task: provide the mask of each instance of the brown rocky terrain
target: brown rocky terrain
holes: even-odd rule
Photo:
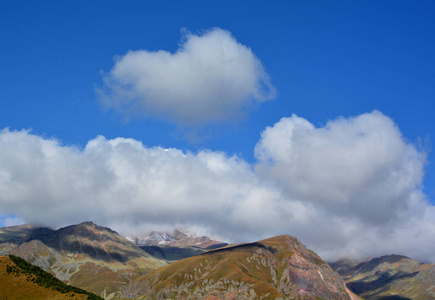
[[[345,283],[339,275],[315,253],[309,250],[296,239],[290,236],[279,236],[254,243],[235,245],[209,251],[205,253],[178,261],[142,276],[126,287],[122,294],[124,298],[155,299],[338,299],[360,299],[357,296],[346,290]]]

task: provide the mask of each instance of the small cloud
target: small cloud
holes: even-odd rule
[[[113,68],[108,74],[103,74],[104,88],[97,90],[103,105],[122,113],[128,118],[135,117],[157,117],[184,126],[189,126],[227,121],[239,118],[254,104],[273,99],[275,95],[275,89],[270,82],[269,78],[260,61],[247,46],[241,44],[227,31],[216,28],[197,35],[183,31],[183,36],[178,50],[174,54],[163,50],[155,51],[142,50],[130,51],[123,56],[117,57]]]

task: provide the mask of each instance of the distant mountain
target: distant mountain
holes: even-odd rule
[[[343,260],[330,264],[346,281],[349,289],[367,300],[408,300],[412,299],[421,300],[431,300],[435,299],[435,264],[424,264],[404,256],[396,255],[390,255],[375,258],[365,262],[357,263],[355,261]]]
[[[67,285],[54,277],[53,275],[44,271],[40,268],[33,265],[20,258],[12,256],[0,256],[0,299],[7,299],[12,300],[16,299],[23,300],[29,299],[30,300],[47,299],[51,300],[72,299],[79,299],[102,300],[102,298],[78,288]]]
[[[136,236],[130,235],[126,236],[127,239],[132,242],[139,246],[147,246],[164,245],[169,243],[175,241],[175,238],[166,233],[158,231],[153,231],[149,233],[149,234],[141,236]]]
[[[171,262],[179,260],[206,252],[208,250],[214,249],[228,245],[228,244],[206,236],[199,236],[183,228],[176,228],[171,234],[159,231],[154,231],[146,235],[140,236],[129,235],[126,238],[134,243],[139,247],[150,254],[158,258]]]
[[[122,296],[126,298],[155,299],[335,299],[339,300],[350,299],[354,300],[361,299],[346,289],[344,281],[330,266],[296,239],[290,236],[279,236],[254,243],[235,245],[209,251],[205,253],[178,261],[151,272],[135,280],[123,290]]]
[[[109,228],[98,226],[91,222],[86,222],[76,225],[69,226],[56,230],[45,228],[37,228],[25,225],[4,228],[0,228],[0,255],[12,254],[23,258],[47,271],[51,272],[58,278],[67,283],[84,289],[106,298],[114,298],[124,286],[134,279],[166,264],[163,260],[155,258]]]
[[[153,231],[147,235],[139,236],[129,235],[125,237],[139,246],[175,246],[180,247],[193,246],[198,248],[205,249],[218,245],[222,246],[227,244],[209,237],[205,236],[199,236],[194,233],[187,230],[183,228],[175,228],[172,234],[159,231]]]

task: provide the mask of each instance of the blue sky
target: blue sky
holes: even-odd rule
[[[254,154],[254,150],[267,126],[272,127],[284,117],[291,117],[293,113],[319,128],[340,117],[347,119],[377,110],[397,125],[403,137],[403,143],[413,145],[419,153],[427,152],[424,170],[423,188],[417,187],[431,204],[435,203],[435,167],[430,149],[435,135],[434,108],[435,84],[435,18],[435,4],[430,1],[274,1],[127,1],[11,1],[3,4],[0,13],[1,60],[0,77],[0,127],[13,130],[31,129],[30,135],[60,141],[58,147],[84,149],[88,142],[101,134],[108,140],[120,137],[142,142],[145,147],[175,148],[196,155],[199,151],[222,152],[228,157],[235,155],[252,170],[257,167],[259,156]],[[243,114],[216,122],[212,121],[189,124],[172,120],[171,115],[162,117],[151,110],[145,118],[140,114],[130,118],[114,107],[103,105],[98,90],[113,95],[113,86],[106,87],[102,79],[109,77],[116,63],[115,56],[121,59],[130,51],[146,50],[150,53],[160,50],[175,53],[189,36],[203,37],[217,28],[229,33],[234,41],[251,50],[262,66],[276,92],[273,100],[255,103],[247,109],[242,108]],[[32,219],[18,209],[12,209],[2,212],[6,216],[18,216],[26,221]],[[201,220],[193,225],[202,225]]]

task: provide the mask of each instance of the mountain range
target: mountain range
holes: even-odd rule
[[[145,235],[123,237],[111,229],[88,222],[57,229],[25,225],[0,228],[0,255],[12,254],[40,267],[68,284],[73,285],[107,299],[349,299],[386,300],[435,299],[435,265],[424,264],[403,256],[391,255],[360,262],[349,260],[343,260],[328,264],[294,237],[286,235],[251,243],[232,245],[204,236],[198,236],[182,228],[175,229],[172,233],[155,232]],[[5,298],[0,289],[0,298]]]

